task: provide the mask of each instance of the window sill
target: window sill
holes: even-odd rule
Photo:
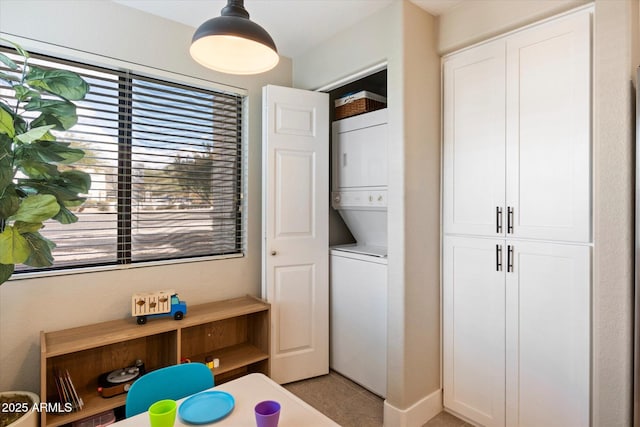
[[[233,254],[181,259],[156,261],[138,262],[138,263],[122,265],[110,265],[90,267],[86,267],[72,268],[61,270],[33,271],[21,273],[17,272],[7,281],[16,281],[20,280],[42,278],[56,276],[61,276],[101,272],[109,271],[126,270],[137,268],[144,268],[180,264],[218,260],[241,258],[245,257],[244,253]]]

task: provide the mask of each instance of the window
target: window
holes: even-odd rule
[[[57,138],[85,150],[86,156],[77,166],[92,175],[92,187],[85,203],[74,211],[80,221],[70,225],[62,225],[54,221],[47,222],[42,234],[56,243],[54,269],[188,258],[242,253],[244,249],[243,191],[242,114],[243,96],[235,94],[187,86],[138,75],[131,72],[105,69],[39,55],[31,54],[30,63],[43,67],[69,69],[83,76],[92,87],[86,99],[77,103],[79,121],[70,131],[56,133]],[[0,85],[0,97],[14,106],[16,101]],[[17,62],[22,58],[1,47],[2,52]],[[17,271],[31,271],[28,266],[17,266]],[[0,72],[9,73],[8,69],[0,67]]]

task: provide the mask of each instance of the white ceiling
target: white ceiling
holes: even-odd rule
[[[251,19],[265,28],[273,38],[281,55],[293,58],[335,34],[394,2],[404,0],[245,0],[245,7],[250,14]],[[221,10],[226,4],[226,0],[111,0],[117,3],[188,25],[195,28],[208,19],[219,16]],[[437,15],[465,0],[410,0],[415,4],[432,14]]]

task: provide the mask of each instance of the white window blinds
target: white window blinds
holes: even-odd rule
[[[80,220],[75,224],[62,225],[54,221],[47,222],[42,234],[56,243],[53,269],[166,260],[243,253],[244,235],[243,205],[242,96],[178,84],[138,75],[130,72],[110,70],[33,54],[30,63],[45,68],[69,69],[83,76],[91,88],[85,100],[77,102],[79,121],[70,131],[55,133],[58,138],[86,151],[85,158],[75,166],[91,174],[92,186],[84,205],[73,210]],[[0,87],[0,98],[11,106],[16,106],[16,100],[9,97],[10,92]],[[17,63],[22,58],[12,54],[11,50],[0,47],[1,51]],[[17,271],[29,271],[29,267],[17,265]],[[0,72],[11,74],[9,69],[0,67]]]

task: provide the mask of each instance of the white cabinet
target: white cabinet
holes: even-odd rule
[[[591,233],[590,200],[590,68],[590,14],[584,13],[562,20],[554,21],[516,34],[506,40],[507,54],[507,131],[506,176],[507,206],[512,212],[510,218],[514,237],[524,237],[581,242],[589,242]]]
[[[590,268],[591,250],[589,246],[507,240],[505,253],[506,302],[506,426],[549,426],[566,427],[589,426],[590,364]]]
[[[445,236],[443,246],[443,322],[444,406],[484,426],[549,426],[568,427],[589,425],[589,373],[590,347],[589,328],[590,298],[590,246],[451,236]]]
[[[342,191],[359,188],[370,187],[383,187],[387,185],[387,143],[388,139],[387,120],[387,109],[382,109],[376,111],[348,118],[333,122],[332,148],[334,153],[333,158],[333,174],[332,181],[334,185],[333,191]]]
[[[444,62],[444,91],[443,154],[444,158],[443,173],[444,186],[443,199],[443,227],[445,233],[469,234],[491,236],[502,235],[497,222],[505,204],[505,47],[503,41],[496,41],[458,54]]]
[[[498,256],[496,247],[504,245],[502,240],[456,237],[447,237],[443,240],[443,367],[444,406],[486,427],[505,426],[505,281],[504,272],[497,269]]]
[[[535,25],[448,56],[443,63],[443,248],[442,252],[443,308],[443,406],[483,426],[512,427],[587,427],[590,421],[590,323],[591,237],[590,50],[591,10],[584,10]]]
[[[443,224],[445,233],[514,237],[579,242],[589,242],[591,237],[590,187],[590,34],[591,18],[589,13],[579,13],[517,32],[509,36],[450,56],[444,63],[444,90],[443,165],[444,175]]]

